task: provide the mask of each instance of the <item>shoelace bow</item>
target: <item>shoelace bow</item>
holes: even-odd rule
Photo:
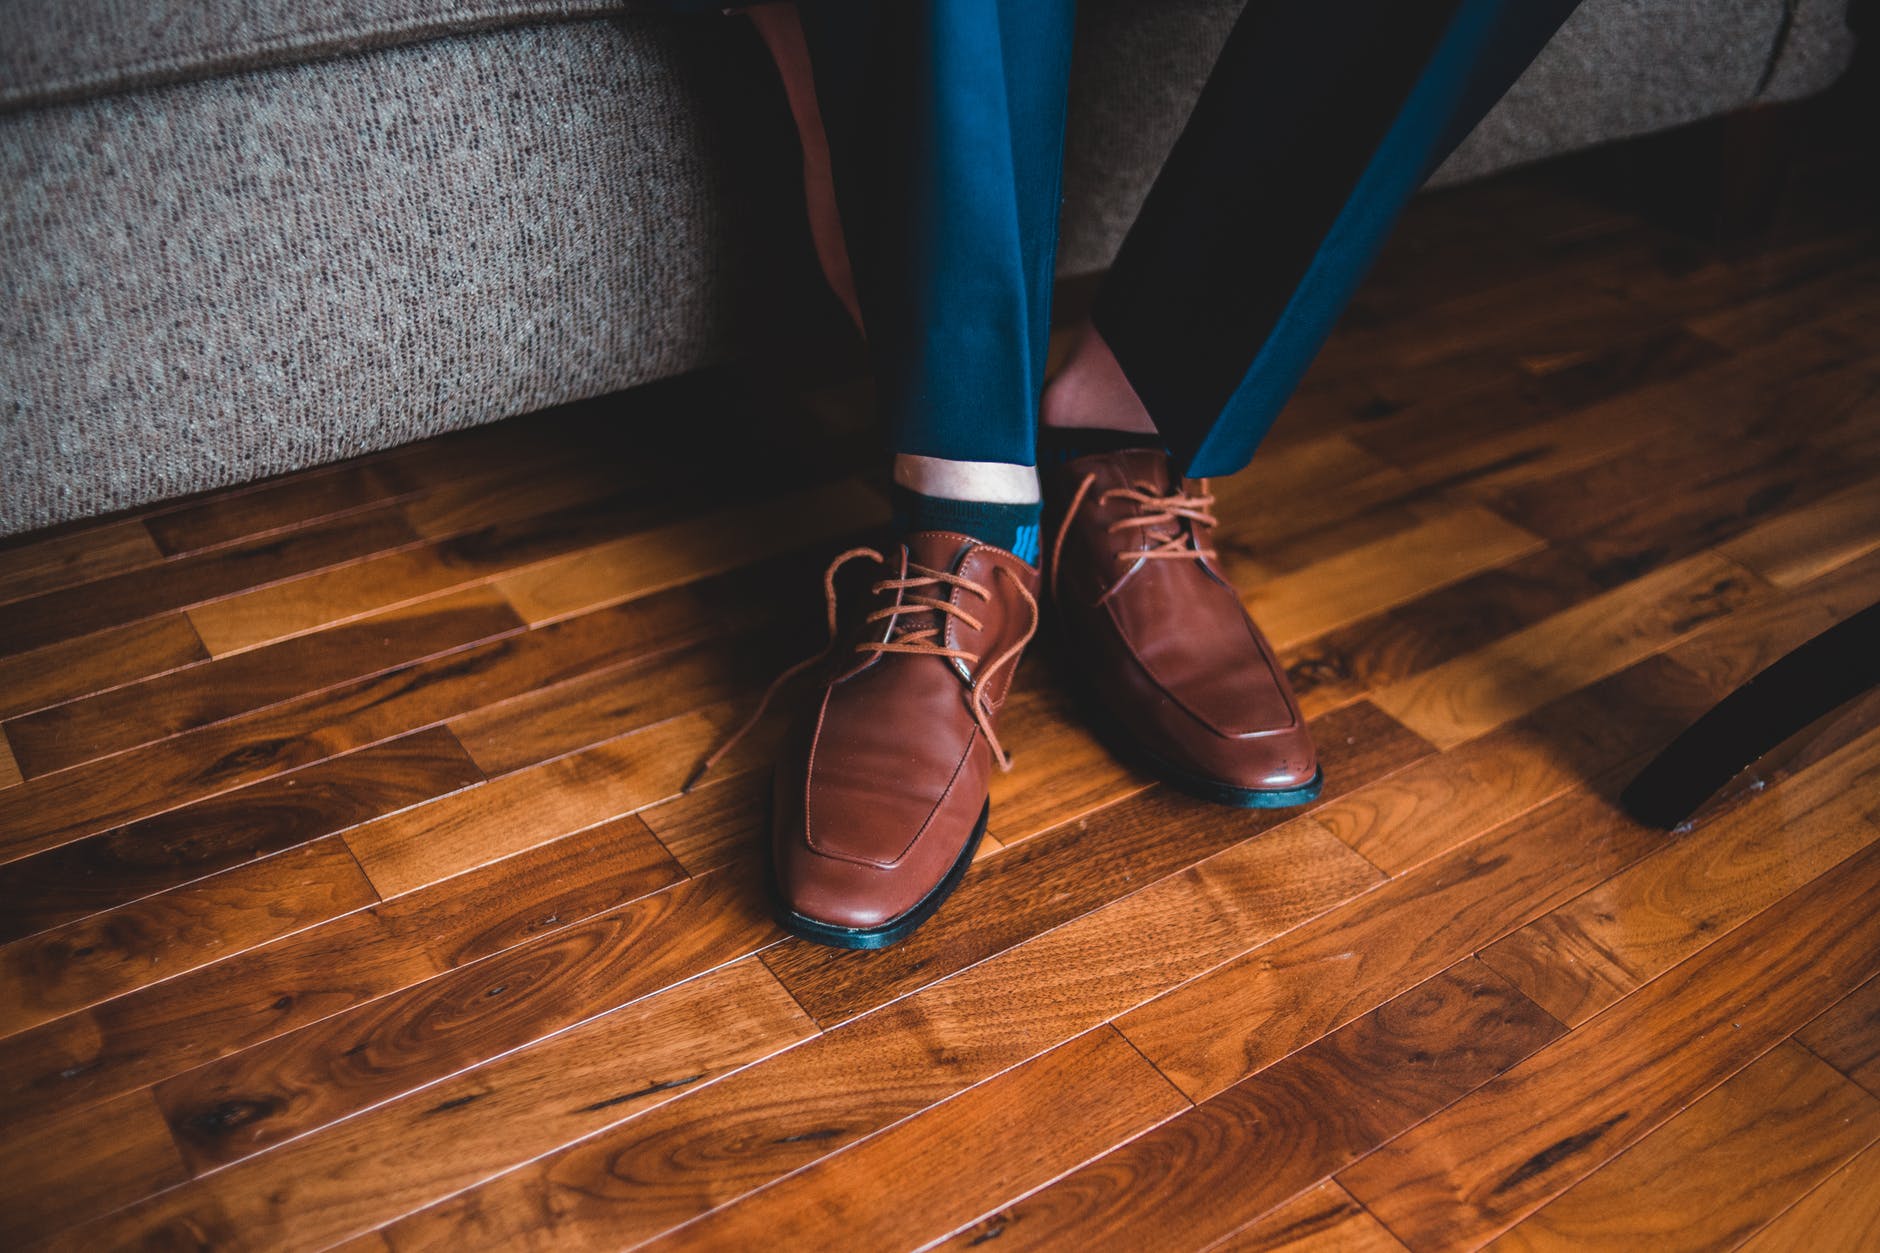
[[[864,639],[855,645],[857,653],[895,653],[956,659],[975,671],[968,689],[968,706],[1002,770],[1010,770],[1011,761],[995,734],[986,689],[994,674],[1017,658],[1039,628],[1038,603],[1025,586],[1001,566],[994,569],[1011,580],[1031,611],[1031,621],[1022,637],[986,666],[978,667],[979,655],[941,643],[947,616],[957,619],[973,630],[982,629],[983,623],[963,608],[937,595],[919,594],[925,589],[959,588],[989,602],[992,593],[985,586],[950,572],[929,569],[909,560],[907,577],[878,580],[869,590],[872,597],[896,591],[904,593],[896,603],[879,607],[864,618],[864,624],[900,618],[883,639]],[[840,553],[823,574],[828,640],[818,652],[784,670],[767,687],[754,711],[693,773],[681,790],[688,792],[760,722],[777,692],[790,680],[826,660],[836,648],[840,634],[836,577],[850,560],[866,557],[885,567],[888,559],[875,549],[862,547]]]
[[[1192,559],[1196,557],[1215,558],[1217,550],[1203,545],[1198,530],[1180,525],[1184,521],[1211,529],[1218,523],[1211,510],[1215,500],[1203,478],[1198,493],[1186,493],[1178,487],[1166,493],[1157,492],[1152,484],[1139,482],[1132,487],[1109,488],[1096,497],[1099,508],[1113,499],[1130,500],[1137,511],[1112,523],[1107,529],[1111,534],[1126,529],[1148,530],[1149,538],[1161,541],[1153,548],[1114,554],[1118,562],[1132,563],[1144,559]],[[1087,473],[1072,496],[1054,540],[1051,563],[1051,592],[1055,599],[1062,551],[1069,529],[1098,475]],[[1098,603],[1112,595],[1121,585],[1120,581],[1101,595]],[[1173,525],[1174,531],[1160,536],[1153,529]]]

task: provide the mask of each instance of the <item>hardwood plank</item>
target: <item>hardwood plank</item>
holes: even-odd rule
[[[223,658],[379,613],[465,588],[480,581],[478,574],[455,568],[430,547],[416,547],[376,555],[365,561],[321,571],[236,594],[192,609],[189,618],[212,656]]]
[[[746,578],[711,580],[420,662],[136,750],[132,754],[43,777],[0,796],[0,859],[52,846],[413,730],[642,653],[657,652],[723,631],[740,596],[767,584],[760,571]]]
[[[764,767],[710,778],[690,792],[659,803],[639,812],[639,816],[688,874],[699,875],[742,858],[759,849],[768,830],[773,770]]]
[[[1869,1091],[1880,1096],[1880,980],[1871,980],[1855,992],[1798,1031],[1795,1038],[1829,1064]]]
[[[1493,505],[1506,504],[1512,495],[1583,476],[1590,487],[1618,486],[1628,494],[1614,506],[1652,499],[1650,476],[1628,466],[1636,450],[1655,440],[1683,439],[1684,447],[1728,457],[1743,441],[1789,430],[1809,430],[1814,419],[1796,399],[1816,388],[1858,386],[1859,357],[1835,337],[1813,326],[1794,328],[1747,355],[1725,357],[1669,379],[1636,388],[1555,418],[1515,423],[1502,432],[1479,431],[1474,438],[1448,443],[1435,434],[1425,443],[1410,442],[1397,449],[1396,463],[1417,480]],[[1454,391],[1437,390],[1432,394],[1445,418]],[[1596,526],[1583,501],[1574,517]],[[1575,502],[1570,492],[1559,492],[1560,504],[1571,511]],[[1674,456],[1670,462],[1677,482],[1687,477]],[[1786,422],[1763,420],[1779,410],[1791,418]]]
[[[175,671],[11,720],[4,729],[18,745],[28,773],[38,776],[167,737],[213,724],[524,629],[506,602],[485,588],[394,610],[313,635]]]
[[[537,1046],[487,1063],[334,1128],[188,1184],[64,1237],[69,1247],[100,1247],[201,1237],[285,1249],[319,1249],[382,1223],[561,1144],[631,1118],[814,1034],[814,1029],[756,962],[746,960],[635,1003]]]
[[[482,777],[446,728],[432,728],[325,761],[0,865],[0,895],[14,904],[0,920],[0,939],[15,939],[70,922],[347,829],[476,784]]]
[[[886,503],[877,491],[856,479],[843,481],[733,508],[634,534],[497,578],[494,584],[529,622],[537,624],[656,592],[668,587],[884,523],[888,516]]]
[[[0,790],[24,782],[22,773],[4,727],[0,725]]]
[[[235,867],[188,886],[176,888],[0,947],[0,1036],[10,1034],[374,904],[379,899],[338,837],[328,836],[282,853]]]
[[[811,1015],[824,1026],[845,1020],[1086,913],[1220,850],[1259,836],[1312,810],[1226,810],[1157,787],[1022,842],[970,869],[945,911],[904,942],[858,963],[847,953],[792,938],[765,953],[763,960]],[[1425,746],[1362,704],[1329,716],[1314,731],[1325,750],[1326,799],[1423,756]]]
[[[1880,838],[1880,731],[1874,731],[1800,775],[1759,793],[1750,802],[1706,824],[1482,950],[1482,958],[1565,1023],[1579,1025],[1725,933]]]
[[[1880,554],[1869,554],[1784,594],[1745,605],[1667,650],[1665,655],[1684,668],[1700,675],[1721,696],[1737,688],[1767,667],[1817,635],[1880,600]]]
[[[536,1043],[753,952],[778,936],[763,902],[762,885],[750,865],[691,880],[461,965],[367,1005],[326,1019],[156,1084],[156,1098],[193,1173],[202,1174],[409,1092],[482,1061]]]
[[[1364,1013],[1631,863],[1655,845],[1658,837],[1596,798],[1576,791],[1406,873],[1265,947],[1249,952],[1119,1018],[1118,1029],[1193,1099],[1202,1100]]]
[[[431,539],[439,539],[519,522],[576,506],[592,504],[621,494],[623,487],[635,485],[623,480],[621,467],[608,460],[598,464],[573,460],[553,467],[551,472],[526,473],[493,479],[485,478],[439,484],[406,505],[405,514],[419,534]]]
[[[1392,875],[1399,875],[1576,788],[1603,785],[1620,767],[1665,744],[1721,694],[1661,655],[1549,703],[1525,717],[1440,754],[1432,755],[1319,806],[1313,816],[1357,852]]]
[[[1597,1249],[1708,1250],[1735,1246],[1880,1136],[1880,1101],[1856,1087],[1804,1050],[1788,1042],[1776,1046],[1602,1168],[1589,1175],[1496,1240],[1494,1250]]]
[[[1003,845],[1013,844],[1134,795],[1150,786],[1154,780],[1114,756],[1093,734],[1083,714],[1075,707],[1060,659],[1047,647],[1022,671],[1001,715],[1001,739],[1012,754],[1013,770],[995,774],[991,780],[989,833]]]
[[[159,561],[163,555],[141,520],[126,519],[0,549],[0,604],[110,577]]]
[[[1595,577],[1614,585],[1647,570],[1727,542],[1784,509],[1799,509],[1880,470],[1880,458],[1799,444],[1759,449],[1747,444],[1740,449],[1741,462],[1731,470],[1707,478],[1693,474],[1678,492],[1655,494],[1628,508],[1615,501],[1603,522],[1571,542],[1574,550]]]
[[[1504,376],[1459,393],[1445,392],[1390,406],[1385,414],[1352,427],[1346,437],[1394,465],[1412,465],[1442,456],[1468,455],[1470,448],[1492,439],[1518,438],[1518,432],[1662,383],[1674,383],[1699,369],[1726,359],[1726,351],[1678,326],[1666,326],[1632,339],[1592,344],[1580,350],[1522,362]]]
[[[1402,1253],[1403,1246],[1338,1184],[1328,1181],[1209,1247],[1209,1253],[1277,1253],[1282,1250],[1310,1250],[1314,1253]]]
[[[1880,1144],[1869,1148],[1740,1246],[1742,1253],[1785,1253],[1790,1250],[1807,1249],[1814,1253],[1860,1253],[1880,1244]]]
[[[16,1117],[53,1108],[75,1108],[151,1084],[400,991],[446,971],[625,904],[673,883],[676,871],[657,844],[627,824],[560,841],[441,887],[356,913],[0,1041],[0,1111]]]
[[[787,629],[709,640],[590,673],[454,719],[448,724],[482,770],[494,778],[723,701],[738,700],[754,706],[764,685],[793,662],[814,653],[819,643],[803,631]]]
[[[1543,546],[1541,539],[1482,510],[1467,507],[1442,511],[1412,529],[1268,581],[1242,598],[1278,650],[1291,648],[1311,637],[1405,602],[1444,585],[1517,558]]]
[[[1281,651],[1281,660],[1309,717],[1483,647],[1605,591],[1565,551],[1549,548],[1424,594],[1413,601],[1367,617]]]
[[[0,659],[0,717],[10,717],[104,690],[206,659],[208,655],[183,613],[165,615]]]
[[[1495,1076],[1563,1032],[1560,1025],[1474,959],[1466,959],[1309,1046],[1142,1134],[955,1236],[948,1247],[968,1248],[996,1237],[1003,1249],[1207,1247],[1281,1205],[1396,1134]]]
[[[1841,253],[1836,240],[1827,244],[1827,265],[1789,276],[1744,299],[1704,310],[1686,320],[1693,333],[1736,350],[1751,350],[1800,321],[1819,319],[1824,310],[1837,310],[1873,300],[1880,282],[1880,271],[1859,251],[1848,257]]]
[[[1851,990],[1880,967],[1880,918],[1863,907],[1880,885],[1880,846],[1873,846],[1693,956],[1514,1069],[1342,1172],[1339,1180],[1413,1250],[1493,1237],[1620,1152],[1776,1044],[1795,1024]]]
[[[85,1216],[109,1211],[184,1180],[188,1175],[147,1092],[131,1092],[101,1107],[76,1114],[59,1114],[27,1124],[11,1123],[8,1135],[0,1139],[0,1237],[17,1249],[53,1235]]]
[[[1296,925],[1376,880],[1326,833],[1305,821],[1285,825],[849,1023],[716,1086],[655,1111],[624,1128],[558,1152],[394,1225],[386,1231],[394,1247],[457,1247],[472,1234],[480,1244],[520,1243],[530,1231],[552,1225],[558,1240],[623,1245],[646,1239],[737,1198],[1100,1024],[1164,986]],[[613,1179],[635,1180],[629,1189],[611,1185]]]
[[[383,505],[404,495],[370,460],[291,474],[173,508],[162,509],[146,516],[144,522],[165,556],[181,555],[299,527]]]
[[[1837,494],[1783,514],[1720,545],[1718,550],[1775,586],[1793,589],[1880,548],[1880,481],[1866,481]]]
[[[1721,556],[1705,553],[1650,574],[1515,633],[1491,645],[1379,690],[1373,695],[1378,705],[1438,747],[1453,747],[1679,641],[1705,623],[1768,595],[1767,585]]]
[[[558,837],[673,797],[698,762],[748,713],[744,703],[730,701],[604,742],[587,750],[504,775],[455,795],[349,831],[346,841],[382,896],[391,899],[512,855]],[[775,717],[745,740],[725,761],[731,769],[772,758],[784,723]]]
[[[1101,1026],[849,1149],[668,1235],[659,1245],[720,1248],[861,1246],[914,1248],[970,1222],[1014,1193],[1038,1186],[1128,1136],[1188,1108],[1188,1102],[1110,1028]],[[947,1179],[951,1186],[920,1188],[882,1186],[885,1180]],[[969,1160],[961,1161],[961,1145],[971,1145]]]
[[[266,538],[219,551],[180,558],[0,606],[0,655],[13,655],[212,600],[320,568],[338,565],[417,541],[417,537],[394,507],[385,507],[277,537]]]

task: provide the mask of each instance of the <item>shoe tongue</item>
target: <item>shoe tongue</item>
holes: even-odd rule
[[[1151,489],[1157,494],[1167,494],[1170,490],[1172,479],[1170,459],[1167,453],[1159,449],[1142,448],[1124,450],[1114,455],[1114,460],[1125,486]]]
[[[950,573],[954,572],[967,551],[975,541],[953,532],[922,531],[908,533],[903,539],[911,564],[934,570]]]
[[[903,538],[907,556],[907,566],[896,573],[899,578],[920,577],[916,568],[953,573],[974,541],[953,532],[911,532]],[[926,628],[943,628],[942,614],[937,610],[916,606],[896,617],[892,629],[893,636],[897,637]],[[934,584],[902,592],[942,600],[949,599],[950,589],[944,585]]]

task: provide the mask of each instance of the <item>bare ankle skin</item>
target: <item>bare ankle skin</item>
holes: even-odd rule
[[[1045,389],[1040,420],[1044,427],[1096,429],[1151,435],[1158,431],[1107,343],[1087,318],[1073,333],[1073,346],[1065,366]]]

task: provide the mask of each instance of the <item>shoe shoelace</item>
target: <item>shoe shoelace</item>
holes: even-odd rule
[[[1139,482],[1132,486],[1107,489],[1097,496],[1098,507],[1119,498],[1135,505],[1135,512],[1117,520],[1106,529],[1112,534],[1127,529],[1146,530],[1149,538],[1160,541],[1154,548],[1114,554],[1118,563],[1131,563],[1147,559],[1188,559],[1217,557],[1216,549],[1202,545],[1197,526],[1211,529],[1218,523],[1211,510],[1215,500],[1204,478],[1195,494],[1176,489],[1159,493],[1151,483]],[[1056,597],[1062,550],[1072,523],[1086,499],[1098,475],[1087,472],[1074,493],[1054,539],[1051,563],[1051,594]],[[1122,587],[1120,580],[1097,598],[1099,604]],[[1174,526],[1171,533],[1158,534],[1156,528]]]
[[[864,617],[864,625],[898,618],[882,639],[863,639],[854,646],[858,653],[935,656],[958,661],[974,672],[968,686],[968,707],[1002,771],[1012,766],[995,733],[986,688],[995,674],[1018,658],[1039,627],[1038,602],[1016,577],[1000,565],[994,570],[1010,579],[1031,612],[1031,621],[1022,637],[985,666],[978,667],[979,655],[942,643],[947,617],[955,618],[974,631],[984,627],[969,611],[936,594],[922,594],[956,587],[989,602],[992,593],[986,586],[949,572],[930,569],[909,560],[905,577],[878,580],[870,588],[871,597],[891,592],[903,593],[895,603],[879,607]],[[859,547],[839,554],[823,574],[828,640],[817,653],[787,668],[769,684],[752,713],[693,773],[680,790],[688,793],[762,718],[777,692],[790,680],[828,659],[838,645],[840,632],[836,577],[849,561],[866,557],[885,567],[889,559],[873,548]]]

